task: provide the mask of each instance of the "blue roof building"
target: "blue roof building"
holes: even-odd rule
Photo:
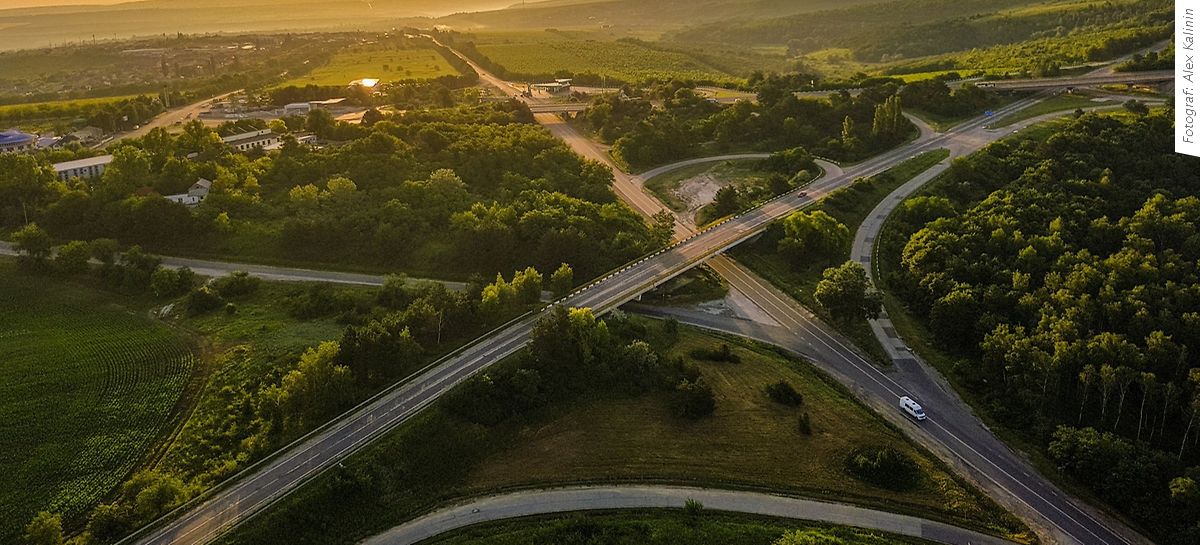
[[[37,136],[14,129],[4,131],[0,132],[0,153],[9,153],[27,151],[35,148],[38,140]]]

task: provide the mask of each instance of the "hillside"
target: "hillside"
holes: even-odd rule
[[[502,29],[582,28],[653,32],[733,19],[744,20],[787,17],[798,14],[843,7],[876,3],[881,0],[667,0],[653,2],[638,0],[584,1],[580,0],[553,0],[543,3],[513,6],[509,9],[452,15],[438,20],[439,24],[463,30]]]
[[[347,30],[392,28],[400,18],[439,16],[459,11],[495,9],[508,5],[510,0],[457,0],[452,4],[435,0],[389,0],[328,2],[316,0],[146,0],[115,5],[93,6],[84,5],[41,7],[0,10],[0,50],[39,48],[70,41],[114,39],[161,34],[298,30]]]

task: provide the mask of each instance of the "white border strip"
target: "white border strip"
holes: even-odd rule
[[[1175,152],[1200,157],[1200,128],[1197,123],[1200,119],[1197,114],[1198,93],[1196,77],[1196,48],[1195,39],[1200,27],[1200,0],[1175,0],[1176,19],[1175,38],[1175,105],[1176,119]]]

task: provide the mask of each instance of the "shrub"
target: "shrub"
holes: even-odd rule
[[[203,286],[190,291],[185,301],[189,313],[193,315],[197,315],[209,312],[216,309],[221,306],[224,302],[220,296],[207,286]]]
[[[696,419],[710,415],[714,412],[716,403],[711,387],[701,377],[691,381],[685,380],[679,383],[676,388],[678,395],[678,410],[681,417]]]
[[[300,292],[290,295],[287,302],[288,310],[291,315],[302,320],[309,320],[332,315],[352,309],[353,302],[335,291],[331,285],[322,283],[312,285]],[[394,301],[394,295],[389,295],[389,301]]]
[[[162,298],[169,297],[176,295],[180,291],[179,275],[177,271],[171,269],[159,268],[151,275],[150,287],[155,296]]]
[[[727,344],[722,344],[719,348],[715,349],[700,348],[692,350],[690,354],[693,358],[708,361],[736,363],[740,363],[740,357],[732,351],[731,347]]]
[[[87,243],[82,241],[72,241],[59,248],[54,260],[54,265],[61,273],[69,275],[75,275],[87,271],[88,267],[88,260],[90,256],[90,249]]]
[[[26,527],[25,541],[31,545],[61,545],[63,541],[61,516],[43,511],[38,513]]]
[[[811,436],[813,432],[809,413],[806,412],[799,415],[797,428],[800,433],[807,436]]]
[[[241,271],[235,271],[228,276],[217,280],[212,283],[215,290],[221,297],[228,298],[235,298],[247,296],[255,292],[261,284],[261,279],[250,276],[247,272]]]
[[[704,507],[701,501],[689,498],[685,501],[684,510],[688,515],[695,516],[702,514]]]
[[[846,469],[852,475],[864,481],[877,486],[893,490],[908,490],[914,488],[919,482],[921,473],[918,465],[913,459],[891,447],[866,447],[853,450],[846,459]]]
[[[803,395],[799,392],[787,381],[782,380],[766,387],[766,394],[774,401],[781,404],[794,407],[801,405],[804,400]]]

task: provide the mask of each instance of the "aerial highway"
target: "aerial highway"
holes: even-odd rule
[[[376,396],[283,449],[280,453],[246,469],[238,478],[169,514],[166,519],[131,537],[127,542],[164,545],[169,543],[190,544],[207,543],[223,531],[249,517],[406,420],[463,381],[525,346],[542,311],[521,317],[452,354],[408,380]],[[823,177],[804,189],[791,191],[600,278],[559,301],[557,305],[591,308],[601,314],[633,299],[719,253],[761,232],[775,220],[809,205],[861,176],[879,173],[912,156],[943,146],[943,141],[959,133],[954,132],[890,151],[846,170],[843,175]],[[977,129],[988,121],[984,117],[962,125],[961,132]]]
[[[611,485],[607,486],[584,486],[518,491],[472,499],[425,515],[365,540],[363,545],[413,545],[444,533],[476,524],[531,516],[582,511],[622,509],[680,508],[689,500],[698,501],[708,510],[813,521],[882,531],[952,545],[1014,545],[1007,540],[935,521],[843,504],[776,495],[760,492],[672,486],[637,485]]]
[[[409,418],[463,381],[523,347],[543,311],[520,317],[443,359],[408,380],[389,389],[289,445],[275,455],[248,468],[232,481],[189,503],[125,542],[144,544],[205,544],[233,525],[243,521]],[[944,147],[983,145],[997,138],[996,133],[985,128],[991,118],[978,117],[946,133],[924,138],[817,180],[805,188],[791,191],[705,230],[687,235],[677,244],[618,269],[555,303],[559,305],[591,308],[601,313],[623,304],[764,230],[771,222],[811,204],[860,177],[876,174],[923,152]],[[1010,468],[989,461],[1010,452],[986,430],[978,434],[992,443],[958,430],[953,423],[935,412],[931,422],[917,431],[932,435],[931,430],[945,429],[946,434],[933,437],[940,450],[968,460],[997,489],[1029,506],[1022,514],[1037,519],[1042,516],[1063,542],[1111,545],[1136,542],[1129,530],[1112,531],[1113,525],[1088,515],[1020,460]],[[848,345],[827,340],[821,345],[831,365],[845,371],[867,365]],[[625,199],[649,199],[631,179],[618,176],[617,191]],[[862,371],[878,389],[880,398],[910,390]],[[967,408],[949,405],[943,410],[954,413],[983,429]],[[509,85],[480,70],[481,79],[517,94]],[[1005,107],[998,115],[1023,108],[1037,101],[1029,98]]]

